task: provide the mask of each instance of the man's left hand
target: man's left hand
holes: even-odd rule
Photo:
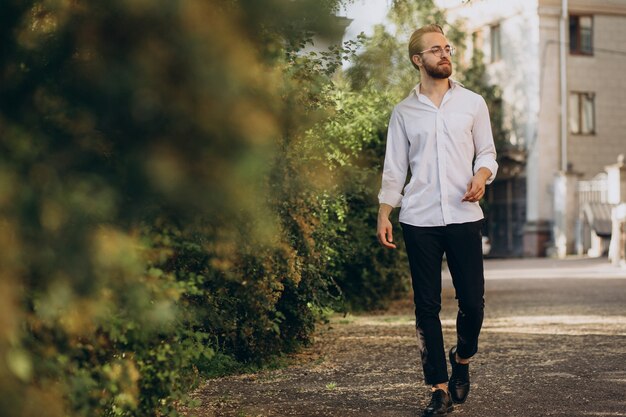
[[[491,176],[491,172],[488,168],[481,167],[477,173],[473,176],[471,180],[468,184],[466,193],[463,197],[462,201],[477,202],[484,196],[485,192],[485,187],[487,179]]]

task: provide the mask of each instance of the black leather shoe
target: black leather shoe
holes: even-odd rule
[[[428,406],[424,409],[422,413],[422,417],[444,416],[449,412],[453,410],[453,403],[449,395],[444,389],[438,389],[433,391],[431,400]]]
[[[452,373],[448,385],[450,396],[453,402],[459,404],[464,403],[470,390],[469,364],[461,364],[456,362],[456,346],[450,350],[449,355],[452,371]]]

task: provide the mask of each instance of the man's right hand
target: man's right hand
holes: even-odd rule
[[[391,223],[389,219],[389,215],[394,207],[383,203],[380,206],[378,217],[377,233],[377,237],[381,245],[387,248],[395,249],[397,247],[393,242],[393,228]]]

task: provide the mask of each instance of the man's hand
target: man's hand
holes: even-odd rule
[[[381,245],[387,248],[395,249],[397,247],[393,242],[393,230],[392,225],[388,217],[391,212],[393,207],[387,204],[381,203],[379,209],[377,231],[377,237]]]
[[[483,197],[485,193],[485,185],[487,180],[491,175],[491,171],[485,167],[481,167],[478,171],[472,178],[468,184],[466,193],[463,197],[462,201],[475,202],[479,201]]]

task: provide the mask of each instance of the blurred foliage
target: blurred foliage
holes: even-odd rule
[[[74,0],[6,0],[0,3],[0,360],[0,409],[5,416],[51,416],[174,416],[181,405],[193,405],[187,394],[202,378],[265,365],[309,342],[316,323],[335,310],[378,308],[407,289],[407,270],[403,250],[385,251],[375,241],[376,209],[387,122],[400,88],[412,78],[389,36],[377,59],[364,60],[377,45],[361,37],[323,52],[305,52],[313,33],[332,37],[339,29],[331,14],[351,0],[113,0],[105,3]],[[356,85],[354,76],[342,80],[339,69],[346,59],[354,60],[369,82]],[[353,53],[365,41],[367,49],[357,59]],[[418,2],[395,1],[397,9]]]
[[[309,341],[315,323],[332,304],[341,308],[341,292],[330,273],[339,245],[329,238],[338,232],[346,202],[333,184],[333,175],[306,132],[329,115],[331,75],[351,49],[336,48],[316,57],[297,53],[313,33],[333,34],[332,12],[340,5],[335,1],[112,1],[105,4],[65,0],[27,1],[7,0],[0,7],[0,228],[0,309],[0,410],[10,416],[51,416],[174,415],[199,377],[233,371],[237,363],[258,364]]]

